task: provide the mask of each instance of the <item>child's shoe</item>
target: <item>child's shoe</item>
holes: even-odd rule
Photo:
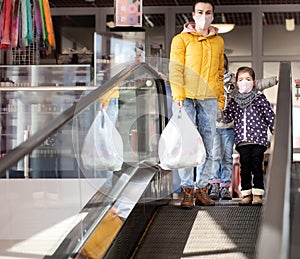
[[[229,187],[222,187],[220,193],[221,199],[224,200],[231,200],[232,198],[229,191]]]
[[[252,205],[252,195],[246,195],[248,196],[244,196],[243,198],[239,203],[240,206],[243,206]]]
[[[263,202],[262,199],[262,195],[253,195],[252,205],[254,205],[261,206]]]
[[[220,190],[219,185],[218,183],[214,183],[210,185],[209,195],[210,199],[215,200],[219,200],[220,196]]]

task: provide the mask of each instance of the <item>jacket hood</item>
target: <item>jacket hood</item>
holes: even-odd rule
[[[184,27],[181,33],[190,32],[199,33],[196,30],[195,26],[196,26],[195,22],[189,22],[184,24]],[[213,34],[217,34],[219,29],[218,28],[213,26],[209,26],[208,31],[209,29],[209,35]]]

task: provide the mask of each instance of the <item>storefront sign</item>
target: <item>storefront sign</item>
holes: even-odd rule
[[[115,0],[115,26],[125,26],[142,27],[142,0]]]

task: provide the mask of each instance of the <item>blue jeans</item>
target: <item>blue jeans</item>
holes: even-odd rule
[[[213,156],[211,177],[209,183],[220,183],[220,187],[229,187],[231,183],[232,169],[232,159],[234,140],[234,133],[233,128],[217,128],[216,131],[215,138],[214,136]]]
[[[117,118],[118,114],[119,106],[118,98],[111,98],[110,100],[106,111],[108,116],[115,125]]]
[[[184,106],[185,110],[195,124],[202,138],[206,151],[206,158],[204,163],[196,168],[196,187],[201,188],[207,186],[211,174],[212,158],[213,138],[215,134],[217,113],[218,108],[217,99],[195,100],[187,98],[184,102]],[[186,168],[182,169],[178,169],[179,176],[181,180],[181,187],[185,188],[194,186],[194,168]]]

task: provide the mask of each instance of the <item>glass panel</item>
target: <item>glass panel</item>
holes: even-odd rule
[[[292,31],[287,31],[285,24],[285,19],[293,18],[296,13],[263,13],[267,17],[272,16],[273,25],[264,24],[263,29],[263,55],[299,55],[300,51],[300,45],[298,44],[300,37],[299,30],[300,32],[300,26],[294,23],[296,29]],[[284,39],[284,44],[282,44],[282,39]]]
[[[144,51],[145,49],[145,32],[141,31],[115,31],[109,33],[101,34],[94,33],[95,58],[94,63],[94,71],[95,85],[100,85],[112,77],[119,72],[129,64],[133,62],[143,62],[145,57]]]
[[[300,102],[296,96],[297,90],[295,86],[296,85],[295,80],[299,78],[300,70],[300,63],[298,62],[292,62],[291,64],[292,78],[292,86],[293,108],[293,148],[300,148],[300,133],[298,129],[299,129],[299,120],[296,119],[299,118],[300,114]],[[279,70],[280,62],[265,62],[264,65],[264,77],[274,76],[279,75]],[[272,104],[276,105],[277,99],[278,86],[275,86],[268,89],[264,90],[264,93],[267,97],[271,104]]]
[[[95,15],[71,15],[55,16],[55,15],[51,17],[52,19],[53,25],[56,42],[56,47],[53,49],[41,49],[39,64],[92,64],[93,44],[93,36],[95,29]],[[22,60],[18,60],[18,64],[24,64]],[[19,57],[21,53],[17,53]]]
[[[295,80],[300,78],[300,62],[292,62],[291,65],[292,65],[291,70],[292,68],[292,86],[293,106],[293,148],[300,148],[300,138],[299,123],[300,109],[299,88],[297,91]]]
[[[140,67],[132,73],[124,80],[116,84],[113,92],[118,94],[108,99],[109,105],[106,111],[110,119],[115,122],[115,126],[122,138],[124,162],[120,171],[102,170],[84,164],[81,158],[81,151],[87,134],[95,118],[99,114],[100,104],[99,100],[84,109],[80,114],[57,131],[27,157],[8,170],[6,176],[22,177],[26,176],[26,164],[29,179],[0,179],[1,204],[2,208],[8,208],[1,215],[1,220],[7,225],[0,230],[1,240],[9,242],[9,252],[11,256],[23,254],[28,255],[52,255],[66,236],[75,229],[77,234],[76,238],[72,239],[77,244],[84,236],[89,234],[89,229],[105,215],[109,215],[111,206],[114,205],[114,213],[118,212],[120,226],[143,193],[151,178],[147,182],[139,182],[134,187],[134,195],[120,197],[119,202],[117,200],[129,180],[133,176],[138,165],[143,161],[154,164],[158,162],[157,147],[161,129],[159,118],[167,115],[159,110],[163,105],[159,100],[157,85],[155,78],[156,73]],[[23,124],[35,130],[44,126],[53,119],[53,107],[51,111],[41,108],[43,101],[47,96],[51,96],[50,100],[56,100],[59,106],[69,106],[80,97],[84,98],[93,88],[89,87],[86,91],[62,91],[58,88],[52,91],[43,91],[31,92],[38,97],[32,98],[23,91],[18,90],[6,92],[1,92],[2,100],[9,95],[15,98],[17,102],[21,99],[23,103]],[[16,106],[16,111],[4,101],[1,106],[9,110],[12,116],[18,114],[20,106]],[[90,206],[85,206],[90,199],[94,203]],[[17,124],[14,133],[21,131]]]
[[[144,39],[146,48],[145,51],[145,55],[148,57],[153,56],[166,57],[165,48],[165,14],[143,14],[143,19],[142,28],[145,33]],[[106,22],[107,30],[114,30],[115,25],[114,22],[114,15],[107,15]],[[131,27],[132,31],[136,31],[136,28],[132,28]]]
[[[52,19],[57,40],[56,44],[57,44],[56,48],[58,53],[73,54],[70,52],[72,49],[80,51],[84,48],[89,50],[93,50],[93,36],[95,29],[95,15],[65,15],[63,16],[52,16]],[[81,36],[84,35],[84,37]]]
[[[240,13],[236,14],[230,13],[215,13],[215,19],[213,23],[223,23],[225,22],[231,24],[235,24],[234,29],[229,32],[220,34],[224,38],[225,44],[225,53],[229,56],[251,56],[252,49],[251,45],[252,39],[252,30],[251,23],[249,26],[249,21],[251,21],[251,13]],[[187,22],[193,22],[192,14],[184,13],[186,14],[176,14],[176,33],[180,33],[183,29],[183,24]],[[236,17],[238,14],[238,20]],[[221,20],[218,18],[221,17]]]
[[[44,86],[86,86],[90,85],[91,81],[91,65],[34,65],[28,66],[24,65],[16,66],[11,66],[1,65],[0,67],[1,77],[0,87],[21,87]]]
[[[2,78],[0,84],[2,89],[10,89],[12,90],[2,91],[0,100],[1,128],[1,147],[0,154],[4,154],[21,143],[27,135],[33,134],[47,122],[53,119],[63,111],[69,107],[80,98],[80,92],[76,91],[76,87],[90,85],[90,65],[73,66],[71,65],[53,66],[42,65],[38,66],[0,66],[1,76]],[[45,142],[43,149],[39,150],[40,154],[53,153],[49,148],[50,142],[57,138],[53,136]],[[51,86],[61,86],[60,88],[52,88],[56,91],[47,92]],[[64,91],[63,86],[74,91]],[[19,164],[16,172],[22,169]],[[15,174],[9,176],[13,177]]]
[[[165,34],[165,15],[163,14],[144,14],[143,17],[144,17],[143,22],[143,28],[145,29],[146,35],[146,56],[149,57],[166,57],[167,55],[165,51],[166,48],[165,43],[166,45]]]

